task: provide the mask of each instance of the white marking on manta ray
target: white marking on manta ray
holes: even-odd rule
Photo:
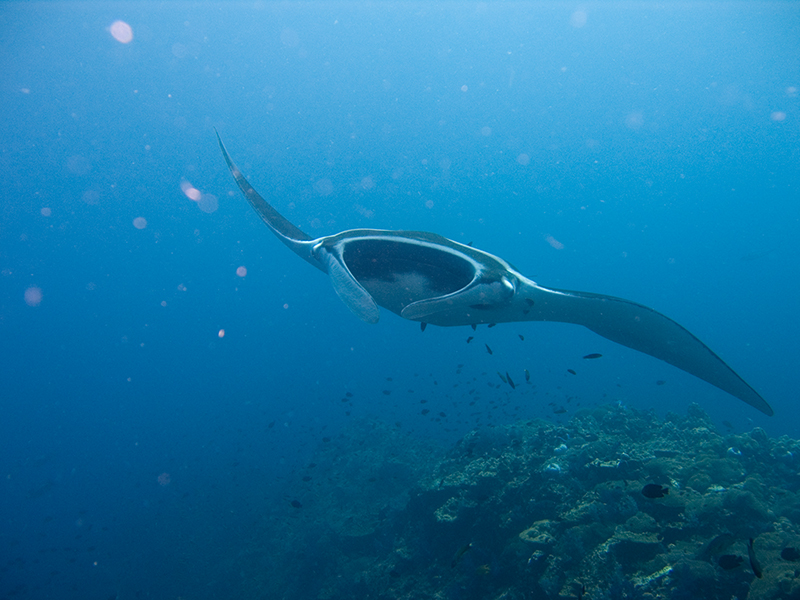
[[[775,414],[769,404],[706,345],[678,323],[653,309],[625,299],[584,292],[546,288],[525,277],[501,258],[432,233],[415,231],[350,230],[313,239],[282,216],[250,185],[233,162],[217,133],[218,143],[228,166],[244,196],[264,222],[283,243],[303,259],[329,275],[337,294],[353,313],[366,323],[378,323],[381,306],[406,319],[439,326],[456,326],[525,321],[553,321],[581,325],[610,340],[666,362],[723,390],[768,415]]]

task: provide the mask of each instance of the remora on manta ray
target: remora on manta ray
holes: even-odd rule
[[[727,392],[769,416],[774,412],[766,401],[707,346],[682,326],[653,309],[625,299],[591,293],[545,288],[528,279],[499,257],[429,232],[356,229],[313,239],[282,216],[252,188],[230,157],[217,133],[220,148],[234,178],[249,203],[278,238],[299,256],[330,276],[335,291],[348,308],[363,321],[374,324],[379,320],[379,305],[408,320],[442,326],[458,326],[505,322],[552,321],[582,325],[603,337],[671,364]]]

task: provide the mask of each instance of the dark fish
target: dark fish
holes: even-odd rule
[[[567,411],[563,406],[559,406],[559,407],[553,409],[553,412],[556,414],[563,414],[567,412]]]
[[[577,600],[582,600],[586,591],[586,589],[585,584],[580,584],[580,585],[577,589]]]
[[[524,341],[525,338],[524,337],[522,334],[518,334],[518,338],[519,337],[521,341]]]
[[[291,506],[297,509],[301,508],[302,506],[302,505],[297,499],[291,501]]]
[[[525,376],[525,380],[526,382],[530,382],[530,374],[528,370],[526,368],[524,371]]]
[[[660,485],[656,484],[646,484],[641,491],[641,492],[645,497],[653,499],[660,498],[664,496],[669,494],[669,489]]]
[[[721,568],[725,570],[731,570],[739,567],[742,563],[744,559],[741,556],[729,554],[719,556],[718,563]]]
[[[422,415],[426,415],[431,411],[428,409],[423,409],[421,412]]]
[[[346,392],[345,396],[349,398],[352,398],[353,396],[354,395],[350,392]]]
[[[575,371],[572,369],[567,369],[567,372],[571,373],[572,375],[576,375],[576,371]]]
[[[423,322],[419,324],[422,332],[424,332],[427,326],[427,323]]]
[[[496,326],[496,323],[490,323],[489,325],[488,323],[488,328],[492,328]]]
[[[592,353],[584,356],[583,355],[583,359],[597,359],[602,357],[602,354],[596,353]]]
[[[466,341],[467,345],[468,344],[475,338],[473,336],[469,336]]]
[[[729,533],[722,533],[711,540],[705,549],[705,555],[709,557],[720,554],[729,548],[736,540],[735,536]]]
[[[391,395],[391,390],[383,390],[383,394],[386,395]]]
[[[471,547],[471,542],[466,544],[460,548],[458,550],[455,554],[453,559],[451,562],[451,568],[455,568],[459,560]]]
[[[506,371],[506,378],[509,385],[514,389],[516,388],[516,386],[509,374]]]
[[[477,324],[472,324],[471,326],[474,332],[477,328]]]
[[[489,344],[485,344],[486,349],[488,353],[488,354],[492,355],[493,353],[493,352],[489,346],[487,345]]]
[[[665,384],[667,382],[664,380],[657,380],[655,384],[660,386]]]
[[[508,383],[506,376],[505,376],[498,371],[497,373],[500,378],[504,383]]]
[[[794,547],[787,547],[782,550],[781,554],[781,558],[788,561],[795,562],[800,560],[800,552]]]
[[[753,538],[750,538],[748,544],[748,553],[751,569],[752,567],[753,572],[757,578],[762,578],[762,571],[761,566],[756,557],[753,546],[754,542]]]

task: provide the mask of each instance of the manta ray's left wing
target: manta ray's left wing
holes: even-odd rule
[[[590,293],[544,288],[537,286],[541,292],[537,295],[536,312],[539,320],[549,320],[579,324],[608,339],[664,361],[714,385],[740,399],[762,412],[771,416],[774,412],[770,405],[714,352],[684,327],[662,314],[646,306],[620,298]]]

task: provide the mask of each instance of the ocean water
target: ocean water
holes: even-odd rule
[[[0,5],[2,127],[0,229],[0,475],[0,598],[179,598],[259,597],[248,556],[281,551],[267,532],[277,510],[289,511],[310,555],[317,550],[296,506],[296,476],[328,440],[349,436],[364,419],[402,431],[408,442],[448,448],[470,432],[536,419],[564,423],[581,409],[610,404],[629,410],[684,414],[696,402],[720,430],[800,437],[798,394],[800,186],[800,7],[794,2],[569,3],[553,2],[173,2],[7,2]],[[575,326],[546,322],[425,330],[384,310],[377,325],[363,324],[339,301],[327,277],[300,260],[275,239],[240,194],[219,152],[214,127],[251,184],[293,223],[314,237],[360,227],[432,231],[502,257],[541,285],[619,296],[663,311],[703,340],[775,408],[771,418],[694,377]],[[516,390],[496,374],[513,376]]]

